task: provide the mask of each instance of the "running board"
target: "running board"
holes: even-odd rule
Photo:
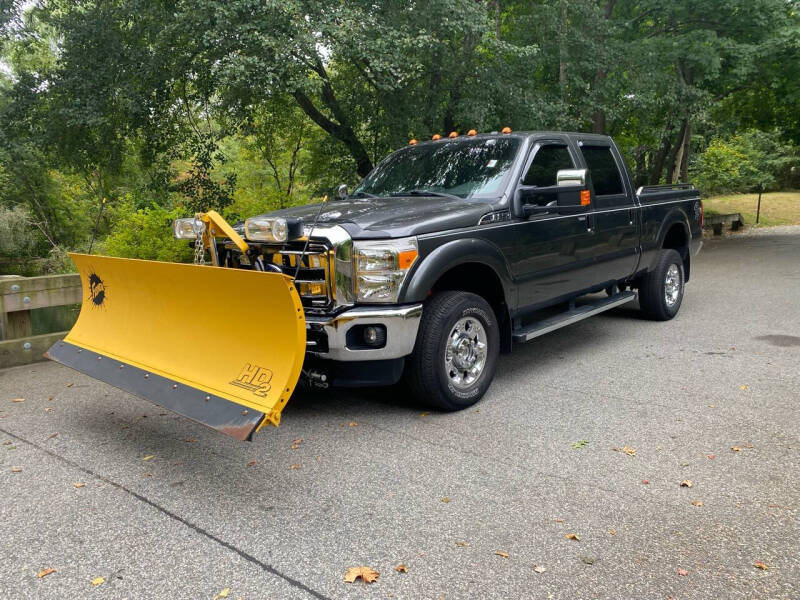
[[[525,342],[555,330],[616,307],[634,300],[637,296],[636,292],[628,291],[619,293],[613,296],[572,308],[558,315],[534,322],[520,329],[513,332],[513,342]]]

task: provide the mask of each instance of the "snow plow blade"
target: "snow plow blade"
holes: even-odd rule
[[[266,424],[279,425],[281,412],[297,383],[305,355],[306,335],[304,312],[292,279],[282,274],[207,266],[70,254],[80,273],[84,297],[77,322],[67,336],[48,350],[46,357],[141,397],[240,440],[251,439],[252,434]]]

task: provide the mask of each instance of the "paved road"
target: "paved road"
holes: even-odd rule
[[[305,395],[291,400],[280,429],[263,431],[252,444],[236,442],[53,363],[0,371],[0,561],[0,591],[3,597],[208,598],[230,587],[229,598],[447,598],[800,598],[800,408],[800,232],[710,241],[696,261],[680,317],[669,323],[646,322],[632,309],[617,310],[544,337],[502,359],[496,382],[478,407],[458,414],[426,414],[396,393],[373,391]],[[344,583],[347,567],[367,564],[381,573],[377,584]],[[37,572],[47,567],[57,571],[39,580]],[[90,582],[100,575],[106,582],[94,589]],[[613,450],[628,445],[636,456]]]

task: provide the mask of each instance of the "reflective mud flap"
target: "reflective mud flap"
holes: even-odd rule
[[[84,297],[79,318],[70,333],[47,352],[47,357],[243,441],[267,423],[278,426],[281,412],[297,383],[305,354],[305,320],[301,302],[291,278],[281,274],[223,268],[83,255],[70,255],[80,271]]]

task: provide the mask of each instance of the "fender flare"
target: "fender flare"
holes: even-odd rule
[[[666,216],[663,221],[657,236],[657,242],[656,247],[658,250],[662,249],[667,233],[674,225],[679,224],[683,228],[687,241],[687,253],[683,260],[689,260],[689,253],[688,251],[692,238],[691,230],[688,219],[683,211],[677,208],[673,208]],[[658,256],[659,252],[654,252],[654,255],[647,267],[648,271],[652,270],[658,260]]]
[[[512,309],[517,306],[516,289],[507,263],[499,248],[486,240],[474,238],[466,238],[451,241],[439,246],[421,260],[408,276],[399,295],[399,303],[422,302],[427,298],[428,293],[442,275],[451,269],[465,263],[479,263],[491,268],[501,282],[506,306]]]

